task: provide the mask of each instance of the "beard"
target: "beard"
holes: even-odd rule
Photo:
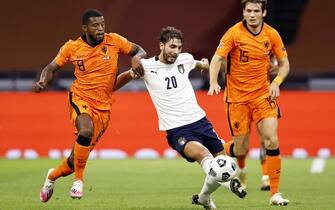
[[[99,44],[103,41],[103,38],[100,40],[97,39],[97,37],[91,34],[89,35],[88,35],[90,40],[92,41],[94,46],[98,45]]]
[[[163,52],[163,56],[164,62],[168,64],[172,64],[176,61],[177,57],[175,59],[173,56],[169,56],[164,50]]]

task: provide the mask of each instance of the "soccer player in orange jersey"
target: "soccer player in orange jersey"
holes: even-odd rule
[[[119,53],[131,56],[132,69],[136,70],[137,75],[144,71],[140,59],[146,56],[145,52],[140,46],[129,41],[125,38],[115,33],[105,33],[105,23],[104,18],[101,12],[94,9],[89,9],[83,14],[82,23],[83,35],[75,40],[70,40],[63,45],[54,60],[43,69],[39,80],[33,87],[36,92],[44,90],[49,82],[53,79],[54,73],[68,62],[71,62],[75,67],[74,74],[76,79],[74,80],[69,93],[69,101],[70,117],[77,131],[76,139],[70,156],[54,169],[49,169],[45,182],[40,192],[40,198],[42,202],[46,202],[51,198],[53,191],[55,182],[59,177],[69,175],[74,172],[74,181],[70,193],[71,198],[81,198],[83,195],[83,173],[90,153],[106,129],[108,125],[112,100],[112,94],[115,82],[119,79],[116,78]],[[133,77],[135,72],[128,71]]]
[[[225,143],[225,149],[227,153],[237,157],[239,162],[243,163],[249,147],[249,143],[250,125],[253,120],[256,124],[261,140],[266,150],[266,163],[270,184],[270,204],[275,205],[287,205],[290,201],[282,197],[279,191],[279,183],[281,167],[281,162],[277,131],[278,125],[279,110],[276,100],[280,93],[279,86],[285,79],[289,72],[289,63],[286,50],[280,36],[276,30],[263,22],[266,12],[266,0],[242,0],[243,12],[243,20],[232,27],[224,34],[210,64],[210,87],[207,95],[219,94],[221,88],[217,83],[218,76],[221,66],[225,66],[226,76],[225,99],[228,118],[233,141]],[[278,61],[278,74],[271,83],[268,78],[268,71],[270,68],[270,56],[271,52],[275,55]]]

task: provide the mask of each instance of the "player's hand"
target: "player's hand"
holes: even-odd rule
[[[208,71],[209,69],[209,62],[207,58],[202,58],[201,61],[202,67],[201,72],[205,71],[204,70]]]
[[[139,78],[131,68],[129,71],[129,73],[132,79],[135,79]]]
[[[272,82],[270,85],[269,90],[269,95],[271,100],[274,100],[278,98],[280,94],[280,90],[278,84],[276,82]]]
[[[215,94],[219,94],[221,90],[220,84],[219,86],[216,82],[216,84],[211,84],[209,88],[209,90],[207,94],[207,95],[212,96],[215,92]]]
[[[41,91],[46,89],[46,84],[47,86],[46,82],[39,81],[35,83],[32,88],[33,88],[33,91],[37,93],[41,92]]]
[[[201,61],[205,67],[209,68],[209,62],[207,58],[202,58]]]
[[[136,76],[141,77],[143,77],[144,73],[144,71],[141,61],[140,63],[140,58],[137,56],[135,56],[131,58],[131,61],[132,69]]]

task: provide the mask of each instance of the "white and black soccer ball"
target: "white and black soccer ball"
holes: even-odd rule
[[[229,181],[236,176],[237,172],[237,166],[235,160],[229,156],[225,155],[219,155],[213,159],[210,168],[209,175],[214,178],[215,181],[220,182],[225,182]]]

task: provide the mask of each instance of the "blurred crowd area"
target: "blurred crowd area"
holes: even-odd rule
[[[51,1],[37,1],[30,0],[20,2],[21,7],[26,9],[17,13],[17,3],[13,1],[3,2],[3,11],[1,16],[11,18],[3,23],[3,28],[7,28],[1,33],[2,43],[0,70],[0,91],[29,91],[43,68],[47,64],[53,59],[62,45],[69,39],[76,39],[82,34],[81,27],[81,15],[87,8],[96,8],[103,12],[105,19],[107,32],[116,32],[130,40],[139,44],[147,51],[149,57],[159,54],[158,41],[158,35],[161,28],[170,25],[182,30],[185,38],[184,50],[194,55],[196,59],[206,58],[210,60],[215,51],[220,39],[229,27],[241,20],[242,16],[242,9],[239,1],[233,0],[211,0],[207,1],[177,0],[172,0],[167,3],[155,0],[138,1],[134,0],[110,0],[85,1],[73,0],[70,5],[67,0]],[[330,41],[335,37],[335,27],[330,27],[333,25],[332,10],[335,6],[335,1],[301,0],[268,0],[266,22],[278,30],[282,37],[287,49],[291,66],[290,75],[283,85],[283,89],[326,90],[335,90],[335,43]],[[50,89],[55,90],[67,90],[73,80],[73,68],[70,64],[59,71]],[[208,73],[191,72],[191,80],[195,89],[208,89]],[[121,89],[134,91],[146,89],[142,80],[134,80]],[[119,73],[127,70],[130,66],[129,58],[121,55],[119,65]],[[53,11],[60,8],[63,10],[58,14]],[[221,75],[221,85],[225,79]]]

